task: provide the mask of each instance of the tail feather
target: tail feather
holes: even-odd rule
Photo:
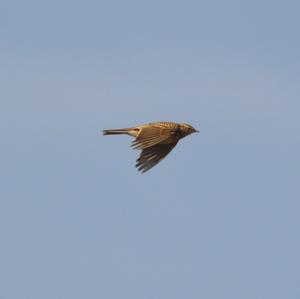
[[[124,129],[115,129],[103,130],[103,135],[113,135],[124,134],[128,134],[128,131],[131,129],[127,129],[128,128]]]

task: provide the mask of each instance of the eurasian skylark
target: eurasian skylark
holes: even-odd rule
[[[143,173],[147,171],[153,167],[169,154],[174,147],[175,147],[179,140],[191,134],[199,131],[187,124],[180,124],[172,122],[159,122],[155,123],[151,123],[134,127],[128,128],[107,130],[103,130],[103,135],[109,135],[126,134],[136,138],[132,143],[132,147],[135,149],[141,150],[141,154],[137,160],[135,166]]]

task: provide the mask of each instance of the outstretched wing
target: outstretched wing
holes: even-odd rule
[[[177,140],[176,142],[169,144],[157,144],[147,148],[143,149],[139,157],[136,162],[137,162],[135,166],[137,167],[139,171],[146,172],[160,162],[163,158],[167,156],[177,143]]]
[[[156,124],[149,126],[150,125],[141,128],[140,132],[136,138],[137,139],[133,141],[132,146],[135,149],[145,149],[153,146],[157,144],[161,143],[170,137],[174,134],[174,127],[168,127],[164,125],[155,125]]]

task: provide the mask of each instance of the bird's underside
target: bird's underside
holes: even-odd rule
[[[111,135],[126,134],[131,136],[135,138],[131,146],[135,149],[141,150],[140,155],[136,162],[136,166],[138,170],[144,173],[153,167],[157,164],[170,153],[173,148],[175,147],[179,140],[193,132],[184,132],[184,128],[182,128],[180,124],[169,122],[161,122],[157,123],[152,123],[135,127],[122,129],[103,130],[103,135]],[[194,128],[192,129],[196,132]]]

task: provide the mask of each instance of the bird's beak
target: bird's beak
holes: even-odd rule
[[[199,133],[200,131],[195,129],[195,133]]]

